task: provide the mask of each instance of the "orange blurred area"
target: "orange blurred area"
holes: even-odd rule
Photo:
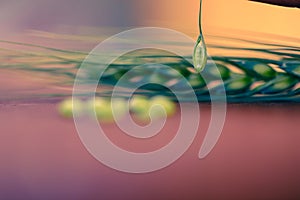
[[[223,35],[216,33],[219,29],[230,29],[246,31],[252,31],[279,35],[283,36],[300,38],[300,28],[299,24],[300,14],[300,10],[295,8],[289,8],[265,4],[243,0],[203,0],[202,19],[204,33]],[[138,13],[141,17],[139,18],[142,25],[160,26],[172,28],[188,33],[193,37],[197,35],[198,29],[198,20],[199,0],[184,1],[180,0],[167,0],[163,1],[157,1],[157,3],[153,3],[153,1],[137,1]]]

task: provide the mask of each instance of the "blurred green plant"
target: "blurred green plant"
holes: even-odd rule
[[[209,90],[218,90],[218,88],[224,81],[228,102],[274,102],[279,101],[296,102],[300,102],[300,90],[299,86],[300,74],[300,48],[298,47],[273,44],[261,44],[269,48],[243,48],[220,46],[213,46],[214,48],[236,50],[255,53],[265,55],[260,57],[253,57],[213,56],[208,62],[205,69],[201,74],[197,73],[192,64],[186,61],[186,59],[192,60],[192,56],[188,56],[184,58],[165,51],[152,49],[135,51],[126,54],[114,61],[104,73],[98,83],[112,88],[123,75],[135,66],[152,63],[157,63],[166,65],[175,69],[177,73],[172,70],[161,70],[155,65],[147,65],[145,70],[133,72],[126,86],[134,88],[139,80],[153,83],[142,87],[135,93],[151,97],[161,95],[176,99],[170,89],[174,88],[180,90],[183,84],[181,76],[185,77],[188,82],[194,89],[200,103],[210,101],[210,97]],[[0,41],[0,43],[21,46],[30,48],[30,50],[13,50],[4,48],[0,49],[0,69],[21,70],[48,74],[51,77],[56,77],[60,82],[58,84],[72,86],[76,73],[82,62],[88,53],[86,52],[65,50],[29,44],[5,41]],[[95,78],[98,63],[86,63],[92,67],[89,73],[90,78]],[[110,96],[112,89],[96,91],[98,96]],[[62,94],[49,94],[48,97],[63,96]],[[119,96],[129,98],[125,92]],[[269,57],[276,57],[276,59],[270,59]]]

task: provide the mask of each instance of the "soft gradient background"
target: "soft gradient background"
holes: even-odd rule
[[[63,25],[77,26],[116,27],[149,26],[160,26],[172,28],[188,33],[194,37],[197,33],[199,0],[191,0],[187,1],[179,0],[125,0],[88,0],[84,1],[74,0],[24,0],[20,1],[2,0],[0,3],[0,22],[1,32],[9,33],[13,31],[20,31],[28,29],[54,30]],[[299,9],[293,8],[287,8],[242,0],[203,0],[203,25],[205,33],[212,33],[217,32],[219,28],[234,29],[267,33],[271,33],[291,37],[300,37],[300,27],[299,25],[300,13]]]
[[[31,101],[16,103],[12,100],[29,92],[41,93],[72,92],[55,84],[51,88],[52,78],[60,79],[60,76],[46,76],[31,72],[18,71],[8,68],[0,71],[0,100],[5,99],[11,100],[0,104],[0,199],[76,199],[80,200],[107,199],[197,199],[299,199],[300,195],[300,154],[299,147],[300,137],[298,125],[300,110],[298,105],[268,105],[241,104],[229,106],[225,126],[220,140],[213,152],[205,160],[199,160],[197,156],[211,116],[209,105],[201,105],[201,121],[197,138],[187,153],[172,166],[154,173],[139,175],[121,173],[106,167],[94,159],[82,145],[77,135],[73,121],[61,118],[57,112],[57,99],[52,99],[42,103]],[[196,38],[198,31],[198,18],[199,0],[87,0],[83,1],[71,0],[0,0],[0,40],[19,41],[66,49],[92,49],[101,39],[89,36],[96,33],[101,35],[112,26],[121,29],[139,26],[159,26],[176,29]],[[239,0],[203,0],[203,26],[205,34],[227,35],[233,30],[239,30],[240,36],[245,37],[259,32],[260,37],[266,34],[282,35],[286,38],[293,38],[294,43],[299,44],[300,32],[299,22],[300,13],[298,9],[286,8]],[[144,148],[119,137],[120,131],[116,125],[105,125],[114,141],[131,147]],[[179,113],[171,119],[165,131],[160,134],[164,137],[176,127],[172,124],[179,124],[180,117]],[[26,51],[30,52],[32,49],[16,45],[1,44],[0,48]],[[156,147],[169,141],[165,138],[156,143],[149,143]],[[26,33],[40,33],[39,37],[27,37]],[[38,30],[43,32],[31,32],[27,30]],[[60,32],[52,35],[48,32]],[[225,43],[221,39],[218,44]],[[84,33],[88,37],[81,37]],[[277,40],[281,43],[286,40]],[[66,32],[65,36],[60,34]]]
[[[203,0],[203,27],[205,32],[215,32],[217,28],[233,29],[269,33],[293,37],[300,37],[300,28],[299,24],[300,14],[300,10],[295,8],[288,8],[243,0]],[[160,25],[192,32],[197,32],[196,26],[197,22],[198,8],[199,0],[181,1],[183,0],[165,0],[163,1],[156,1],[157,3],[153,1],[137,1],[139,13],[142,17],[145,24],[156,25]]]

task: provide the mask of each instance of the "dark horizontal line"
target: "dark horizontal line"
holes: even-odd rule
[[[295,7],[300,8],[300,0],[249,0],[252,1],[264,3],[275,5],[289,7]]]

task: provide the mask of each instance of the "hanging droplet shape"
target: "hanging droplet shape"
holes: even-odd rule
[[[200,34],[200,36],[198,38],[197,43],[195,47],[193,56],[194,68],[199,72],[203,71],[204,67],[205,68],[207,61],[207,53],[206,46],[204,42],[202,34]]]
[[[207,51],[203,36],[202,31],[201,19],[202,11],[202,0],[200,0],[199,20],[199,28],[200,34],[197,41],[196,45],[194,49],[193,58],[194,68],[199,72],[203,71],[204,67],[205,68],[207,61]]]

